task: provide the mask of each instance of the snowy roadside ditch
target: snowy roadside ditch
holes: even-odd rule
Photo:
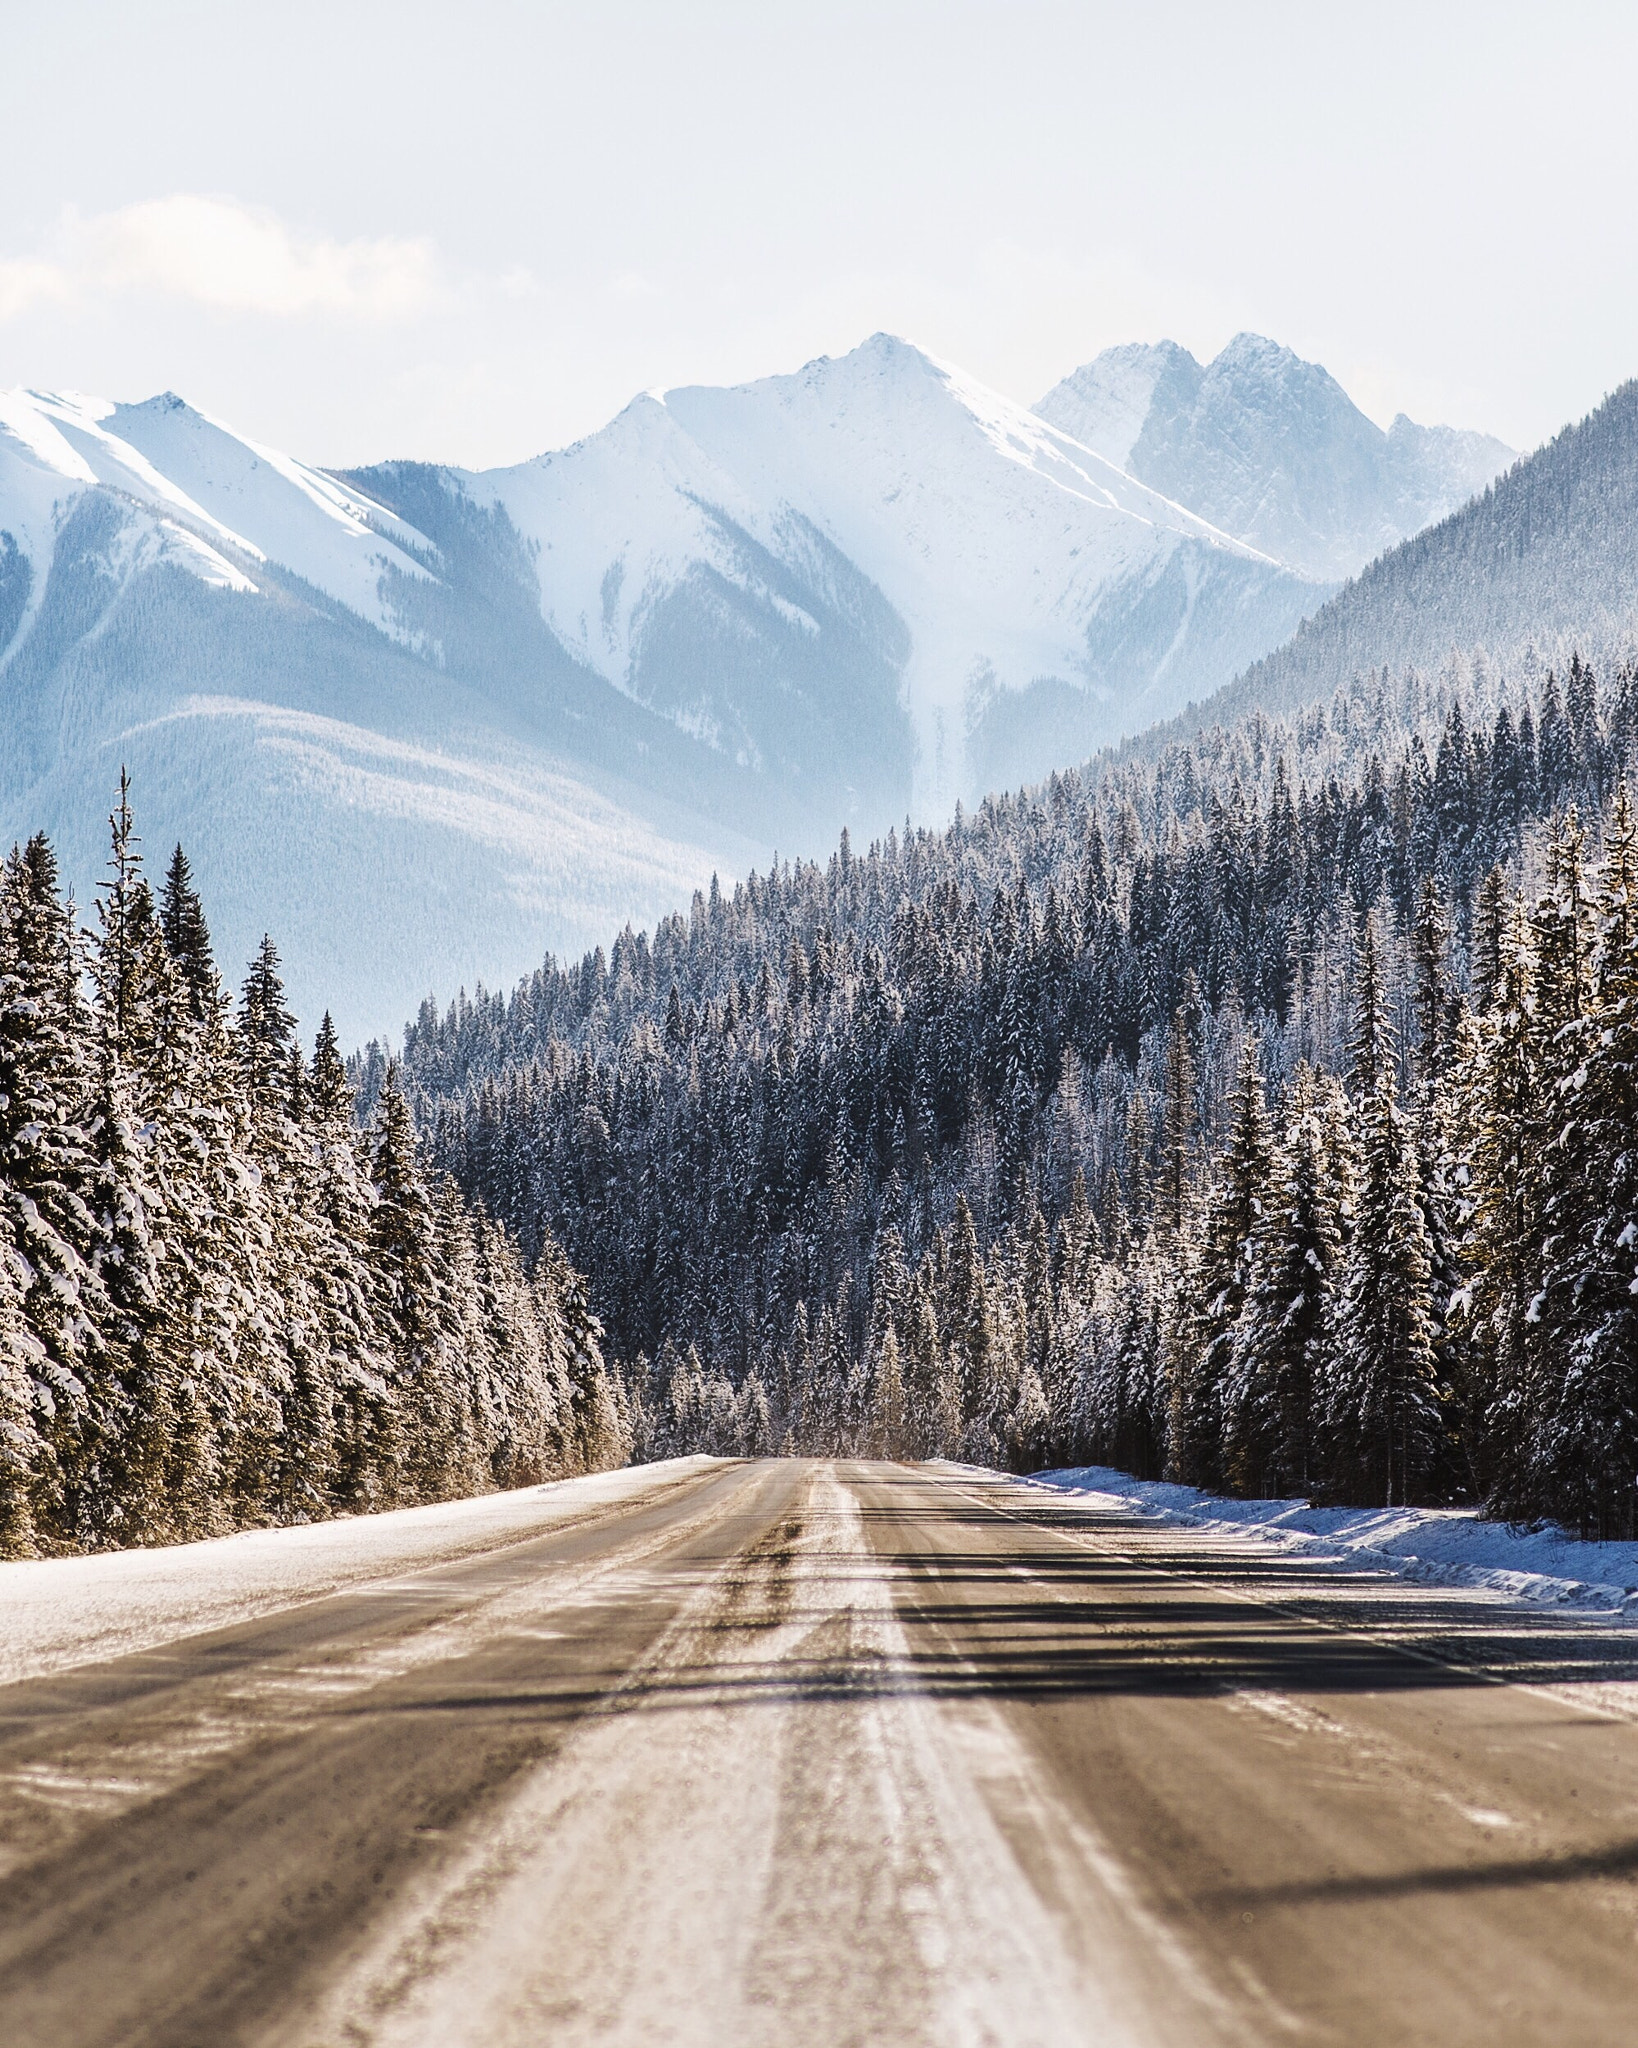
[[[1305,1500],[1238,1500],[1176,1484],[1138,1480],[1112,1468],[1093,1466],[1035,1474],[1024,1483],[1088,1510],[1116,1510],[1219,1534],[1250,1538],[1277,1553],[1340,1570],[1390,1574],[1409,1581],[1479,1590],[1531,1607],[1578,1610],[1638,1623],[1638,1542],[1586,1543],[1551,1525],[1529,1530],[1483,1519],[1472,1509],[1315,1507]]]

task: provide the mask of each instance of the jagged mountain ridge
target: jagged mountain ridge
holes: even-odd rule
[[[1490,435],[1440,426],[1421,427],[1400,413],[1385,432],[1365,416],[1329,372],[1264,337],[1242,332],[1206,366],[1172,341],[1113,347],[1071,374],[1041,400],[1036,412],[1154,488],[1186,504],[1229,533],[1314,578],[1336,580],[1356,574],[1368,560],[1460,505],[1510,464],[1515,452]]]
[[[562,452],[487,474],[407,462],[330,474],[266,448],[168,394],[136,406],[33,392],[0,397],[0,825],[53,830],[83,895],[101,870],[85,797],[132,764],[149,841],[186,840],[220,909],[230,962],[272,924],[284,938],[298,1008],[333,999],[348,1029],[381,1029],[427,989],[509,979],[546,949],[573,951],[769,854],[819,850],[845,821],[859,833],[1032,777],[1203,696],[1282,638],[1329,590],[1227,535],[1111,459],[907,343],[880,335],[849,354],[743,387],[644,394],[602,432]]]
[[[533,550],[546,622],[579,662],[753,769],[777,757],[791,726],[784,676],[812,677],[810,704],[837,707],[870,756],[891,740],[892,716],[907,713],[913,745],[909,807],[927,817],[1020,772],[1040,772],[1096,735],[1134,729],[1282,636],[1315,603],[1317,591],[959,371],[894,336],[877,335],[846,356],[732,389],[696,387],[642,395],[597,436],[513,469],[450,477],[451,487],[504,514]],[[367,470],[356,481],[391,498],[391,479]]]

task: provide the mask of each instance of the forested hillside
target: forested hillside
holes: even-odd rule
[[[1470,503],[1379,556],[1281,645],[1177,723],[1182,730],[1243,717],[1255,707],[1282,717],[1329,693],[1338,679],[1373,667],[1438,666],[1454,648],[1484,647],[1508,663],[1532,646],[1552,660],[1573,641],[1599,659],[1613,660],[1631,645],[1638,590],[1638,381],[1628,381],[1581,421],[1514,465]]]
[[[327,1016],[309,1062],[297,1041],[272,942],[264,939],[234,1005],[214,964],[204,911],[179,847],[157,898],[146,879],[123,783],[93,936],[82,932],[43,835],[12,851],[0,882],[0,1556],[162,1542],[476,1492],[622,1462],[629,1449],[618,1384],[605,1370],[583,1283],[554,1241],[537,1235],[528,1272],[505,1229],[467,1210],[450,1180],[422,1168],[405,1096],[388,1076],[366,1132],[355,1126],[353,1093]]]
[[[1232,731],[986,805],[971,819],[751,880],[659,928],[413,1027],[404,1065],[437,1161],[533,1252],[556,1237],[585,1272],[616,1351],[632,1364],[637,1446],[953,1453],[1021,1468],[1098,1458],[1203,1483],[1369,1499],[1480,1498],[1508,1514],[1560,1513],[1599,1533],[1633,1532],[1638,1446],[1633,1064],[1638,1011],[1638,851],[1622,780],[1638,741],[1638,690],[1626,671],[1603,690],[1580,661],[1522,701],[1492,670],[1480,690],[1378,675],[1283,727],[1257,714]]]

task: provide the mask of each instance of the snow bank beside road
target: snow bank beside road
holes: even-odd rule
[[[0,1685],[144,1650],[184,1637],[223,1628],[347,1589],[521,1542],[577,1516],[717,1462],[700,1456],[466,1499],[292,1527],[252,1530],[202,1542],[47,1560],[0,1563]]]
[[[1111,1468],[1093,1466],[1038,1474],[1029,1482],[1091,1509],[1114,1508],[1223,1533],[1250,1537],[1282,1553],[1342,1569],[1390,1573],[1408,1580],[1480,1589],[1531,1605],[1588,1609],[1638,1622],[1638,1544],[1580,1542],[1554,1526],[1529,1531],[1480,1519],[1474,1510],[1417,1508],[1375,1509],[1313,1507],[1304,1500],[1235,1500],[1179,1485],[1138,1480]]]

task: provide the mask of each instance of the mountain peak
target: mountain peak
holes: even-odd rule
[[[1194,357],[1172,340],[1156,342],[1112,345],[1066,378],[1034,408],[1039,415],[1124,471],[1160,385],[1178,381],[1193,389],[1203,372]]]
[[[1250,330],[1241,330],[1235,334],[1214,359],[1211,368],[1242,363],[1293,365],[1325,374],[1319,365],[1306,362],[1286,345]]]
[[[931,361],[929,353],[911,340],[887,330],[877,330],[869,336],[848,354],[860,357],[880,357],[888,359],[914,359],[920,362]]]
[[[1300,356],[1288,346],[1249,331],[1242,331],[1232,338],[1206,368],[1201,384],[1204,391],[1227,384],[1243,391],[1247,386],[1304,394],[1293,402],[1333,409],[1344,437],[1357,435],[1362,425],[1378,432],[1325,367]],[[1209,396],[1200,402],[1210,404]]]
[[[1331,582],[1355,573],[1370,559],[1466,500],[1511,460],[1513,451],[1486,435],[1397,423],[1387,435],[1362,413],[1329,371],[1269,337],[1243,329],[1204,367],[1170,341],[1108,349],[1064,380],[1035,408],[1040,415],[1233,536],[1309,576]]]
[[[934,354],[909,339],[881,329],[838,357],[820,356],[807,363],[796,375],[802,379],[846,380],[859,379],[873,380],[947,378],[961,374]],[[778,384],[789,380],[777,376],[765,381]]]

